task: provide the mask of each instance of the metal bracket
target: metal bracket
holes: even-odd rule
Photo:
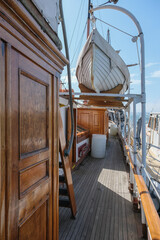
[[[142,96],[136,96],[134,99],[135,104],[137,104],[141,102],[142,102]]]
[[[146,94],[144,93],[142,93],[141,97],[141,101],[142,103],[146,103]]]

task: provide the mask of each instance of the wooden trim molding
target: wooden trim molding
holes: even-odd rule
[[[64,67],[68,62],[48,36],[44,33],[40,27],[30,15],[19,1],[15,0],[0,0],[0,7],[0,87],[0,172],[0,209],[1,213],[0,222],[0,239],[24,239],[27,233],[26,228],[31,229],[29,239],[40,239],[39,235],[35,238],[31,233],[40,234],[39,228],[47,239],[58,239],[59,209],[58,210],[59,203],[58,194],[59,184],[58,173],[59,175],[58,162],[59,158],[58,117],[59,77]],[[30,148],[24,150],[22,142],[28,141],[32,146],[35,138],[36,140],[35,149]],[[43,121],[43,126],[37,124]],[[39,219],[39,226],[35,219]],[[30,126],[30,135],[26,136],[29,131]],[[39,137],[43,129],[43,135]],[[25,114],[28,110],[29,115]]]
[[[1,213],[0,220],[0,239],[5,239],[5,230],[6,232],[5,225],[5,220],[6,194],[6,188],[5,190],[6,182],[5,174],[6,168],[6,135],[5,128],[6,130],[5,115],[5,90],[4,92],[5,86],[5,63],[6,59],[5,52],[5,43],[0,40],[0,87],[1,85],[0,90],[0,215]]]

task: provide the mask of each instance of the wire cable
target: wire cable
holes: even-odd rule
[[[131,37],[135,37],[134,36],[116,27],[100,19],[96,17],[96,20],[98,20],[111,27],[127,35]]]
[[[110,0],[104,3],[99,5],[100,6],[106,5],[107,4],[112,2]]]
[[[81,49],[82,42],[84,35],[87,25],[87,21],[86,21],[84,29],[82,33],[82,35],[76,49],[71,61],[71,66],[73,62],[77,52],[80,47]]]
[[[104,30],[103,27],[102,22],[100,22],[101,24],[102,33],[104,38],[105,38]],[[98,10],[99,18],[101,18],[101,12],[99,11]],[[99,0],[95,1],[97,2],[97,5],[99,5]]]
[[[80,16],[81,16],[82,11],[83,7],[81,6],[84,6],[84,1],[85,0],[81,1],[81,4],[78,12],[77,19],[76,19],[74,28],[72,34],[69,44],[69,50],[73,39],[73,38],[75,31],[76,28],[78,23],[79,17]]]

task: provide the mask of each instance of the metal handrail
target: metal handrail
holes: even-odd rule
[[[139,173],[138,172],[136,167],[134,166],[129,148],[126,144],[125,147],[131,166],[135,179],[140,197],[141,197],[141,200],[145,215],[147,221],[151,236],[152,240],[160,240],[160,221],[159,216],[156,210],[153,202],[148,189],[144,180],[141,174]]]
[[[142,164],[142,168],[143,167],[147,177],[153,188],[160,202],[160,195],[157,190],[150,177],[147,171]]]
[[[146,144],[150,147],[152,147],[156,148],[160,150],[160,147],[157,146],[149,143],[150,144]]]

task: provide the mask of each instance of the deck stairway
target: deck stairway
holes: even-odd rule
[[[66,144],[64,132],[62,120],[61,115],[59,110],[59,148],[62,162],[59,163],[59,167],[63,169],[63,173],[65,174],[59,176],[59,206],[62,207],[69,208],[71,209],[72,217],[75,218],[77,210],[76,208],[76,204],[74,191],[72,178],[70,164],[68,155],[66,158],[64,155],[64,151],[66,147]]]
[[[119,240],[138,240],[142,237],[140,213],[133,211],[133,206],[130,194],[128,188],[128,172],[124,160],[124,156],[119,141],[118,137],[108,139],[106,155],[104,159],[96,159],[89,156],[83,162],[72,174],[74,183],[75,195],[78,210],[76,218],[74,221],[70,219],[70,211],[66,208],[60,208],[59,223],[60,230],[59,235],[59,240],[92,240],[90,239],[99,240],[108,240],[112,239]]]

